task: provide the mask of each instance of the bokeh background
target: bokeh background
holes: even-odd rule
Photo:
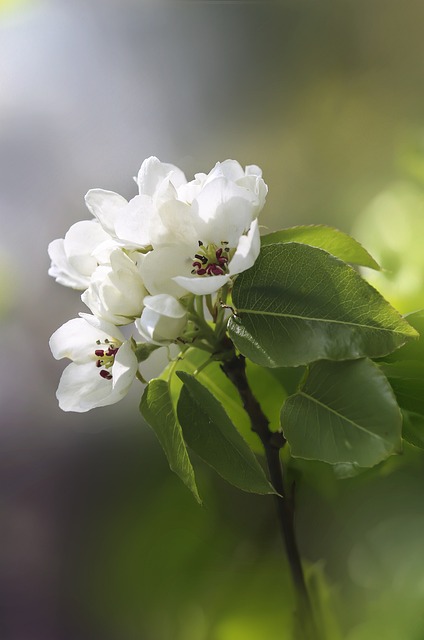
[[[261,166],[270,190],[262,221],[270,230],[295,224],[326,223],[354,233],[387,269],[373,281],[404,313],[424,306],[424,3],[420,0],[285,0],[278,2],[95,0],[0,0],[0,607],[0,640],[290,640],[292,596],[271,499],[237,493],[200,464],[196,465],[205,505],[200,509],[166,463],[158,444],[137,413],[140,388],[119,404],[82,415],[59,412],[54,393],[63,365],[54,361],[47,346],[50,333],[84,308],[77,292],[64,289],[48,277],[47,245],[80,219],[89,217],[82,199],[88,188],[101,187],[132,197],[136,190],[132,180],[145,156],[153,155],[181,166],[189,177],[228,157]],[[340,480],[328,465],[296,462],[298,535],[310,576],[324,607],[328,640],[424,639],[424,453],[406,446],[403,454],[360,476]]]

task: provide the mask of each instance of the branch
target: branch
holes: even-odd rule
[[[269,422],[252,392],[247,379],[245,357],[234,352],[232,358],[223,362],[220,367],[237,389],[242,401],[243,406],[250,418],[252,430],[258,435],[263,445],[271,481],[278,494],[275,499],[280,526],[287,554],[290,569],[300,608],[299,613],[305,616],[301,623],[305,632],[305,640],[318,638],[313,619],[312,609],[307,589],[294,529],[294,511],[293,502],[288,495],[284,486],[283,469],[280,457],[280,450],[284,445],[286,441],[283,434],[272,432],[269,428]]]

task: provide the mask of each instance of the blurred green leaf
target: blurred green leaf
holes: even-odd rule
[[[424,416],[410,411],[402,411],[403,415],[403,424],[402,437],[409,443],[424,450]]]
[[[424,361],[410,361],[406,360],[397,362],[380,364],[380,368],[388,379],[392,387],[400,407],[407,410],[420,414],[424,416]]]
[[[232,423],[221,405],[205,386],[199,383],[193,376],[181,371],[177,374],[184,384],[178,403],[178,417],[182,427],[185,441],[201,458],[213,468],[226,480],[235,486],[245,491],[262,494],[269,494],[274,492],[255,456]]]
[[[266,369],[262,369],[262,371],[268,371],[276,379],[289,395],[293,394],[297,389],[306,371],[306,366],[300,366],[296,367],[279,367]]]
[[[183,437],[181,427],[177,419],[168,383],[164,380],[158,379],[152,379],[146,387],[140,403],[140,410],[146,421],[152,428],[156,434],[166,454],[170,467],[182,480],[191,491],[199,503],[201,502],[197,487],[193,468],[191,464]]]
[[[261,245],[266,246],[270,244],[279,243],[296,242],[310,245],[324,250],[336,257],[348,263],[367,267],[378,270],[381,268],[378,264],[359,242],[347,234],[337,229],[323,225],[304,225],[284,229],[261,236]]]
[[[299,392],[288,398],[282,408],[281,421],[284,433],[291,447],[292,456],[318,460],[333,464],[340,463],[354,464],[364,468],[372,466],[394,453],[399,453],[401,446],[401,414],[388,381],[376,365],[367,359],[337,363],[324,361],[311,364],[309,374]]]
[[[390,306],[388,302],[351,267],[321,249],[297,243],[272,244],[263,248],[254,266],[239,276],[234,284],[233,299],[238,314],[229,319],[229,333],[236,346],[246,357],[263,366],[271,367],[303,365],[320,359],[343,360],[364,357],[377,357],[389,353],[417,335],[416,331]]]

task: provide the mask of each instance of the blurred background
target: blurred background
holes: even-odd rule
[[[129,198],[136,194],[133,180],[143,159],[151,154],[182,167],[188,178],[227,158],[261,166],[270,192],[261,222],[271,229],[297,224],[325,223],[353,233],[387,269],[372,280],[403,313],[424,307],[424,3],[420,0],[284,0],[280,2],[95,0],[0,0],[0,424],[0,640],[290,640],[292,595],[271,500],[238,493],[197,463],[199,482],[205,504],[201,509],[168,467],[155,438],[138,416],[139,387],[120,403],[88,414],[64,414],[58,409],[54,393],[64,364],[52,359],[47,340],[57,327],[84,309],[77,292],[62,288],[48,277],[47,243],[63,235],[72,223],[90,217],[82,199],[89,188],[100,187],[116,191]],[[297,462],[297,525],[301,549],[326,615],[327,639],[369,640],[377,638],[419,640],[424,638],[424,454],[407,446],[403,454],[360,476],[340,480],[329,466]]]

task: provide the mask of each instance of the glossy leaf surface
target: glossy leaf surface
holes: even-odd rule
[[[230,317],[228,325],[230,336],[241,353],[259,365],[271,367],[303,365],[320,359],[341,360],[382,356],[391,352],[418,334],[376,290],[372,287],[351,267],[321,249],[297,243],[272,244],[263,248],[254,266],[236,279],[233,291],[233,301],[238,315]]]
[[[298,392],[287,399],[282,408],[281,421],[284,433],[291,447],[292,455],[303,458],[319,460],[334,464],[347,463],[363,467],[373,466],[390,455],[399,452],[401,447],[401,431],[402,417],[388,381],[376,365],[368,359],[336,363],[325,361],[314,363],[310,368],[309,374]]]

